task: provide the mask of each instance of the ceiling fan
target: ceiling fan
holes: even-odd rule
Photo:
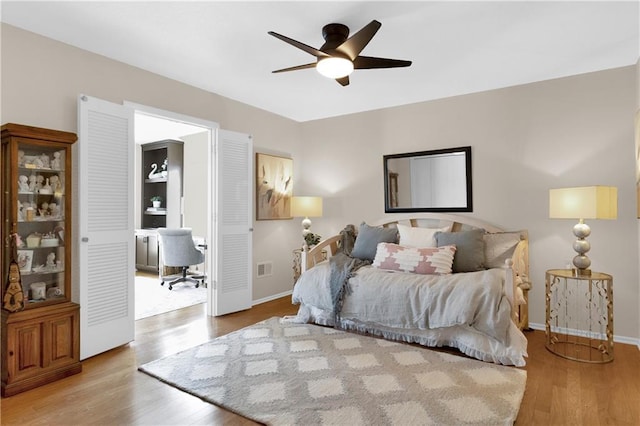
[[[286,68],[273,71],[273,73],[277,73],[312,68],[316,68],[322,75],[334,79],[343,86],[349,85],[349,74],[355,69],[391,68],[398,67],[407,67],[411,65],[410,61],[375,57],[361,56],[359,54],[371,40],[382,25],[375,19],[349,38],[349,29],[345,24],[333,23],[323,26],[322,33],[325,42],[319,50],[283,35],[271,31],[267,33],[316,57],[316,62]]]

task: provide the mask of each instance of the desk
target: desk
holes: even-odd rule
[[[593,363],[604,363],[613,361],[613,281],[612,276],[604,273],[594,272],[588,276],[576,276],[573,270],[556,269],[547,271],[545,280],[546,290],[546,321],[545,325],[546,341],[545,347],[552,353],[571,360]]]

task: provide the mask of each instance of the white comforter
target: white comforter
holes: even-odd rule
[[[447,346],[456,347],[466,354],[482,360],[503,364],[521,366],[525,365],[527,340],[510,319],[511,307],[503,290],[504,271],[499,269],[439,276],[386,271],[368,266],[361,269],[348,281],[352,292],[346,295],[340,317],[342,327],[371,333],[392,339],[418,343],[429,346]],[[295,320],[299,322],[314,322],[326,325],[333,325],[333,310],[329,287],[330,268],[327,261],[303,273],[293,291],[293,302],[301,305]]]

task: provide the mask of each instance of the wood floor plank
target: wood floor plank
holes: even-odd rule
[[[84,361],[82,373],[11,397],[0,400],[0,424],[6,425],[254,425],[251,421],[208,403],[159,381],[137,370],[139,365],[197,345],[267,318],[294,314],[298,308],[290,304],[290,296],[259,305],[249,310],[216,318],[208,318],[203,304],[136,321],[136,341]],[[611,363],[595,365],[566,360],[547,351],[544,346],[545,334],[539,330],[525,333],[528,339],[527,384],[516,425],[640,425],[640,352],[636,346],[616,344],[615,360]]]

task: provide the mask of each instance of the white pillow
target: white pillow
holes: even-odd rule
[[[399,234],[399,245],[406,247],[416,247],[420,248],[427,247],[438,247],[434,236],[436,232],[449,232],[451,229],[451,225],[441,228],[426,228],[414,227],[398,224],[397,227]]]

